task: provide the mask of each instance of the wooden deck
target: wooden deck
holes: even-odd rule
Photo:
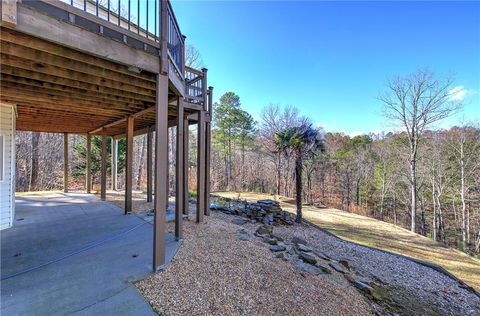
[[[126,128],[126,118],[132,115],[135,119],[134,125],[135,135],[146,131],[155,122],[156,75],[159,71],[159,43],[137,35],[133,32],[117,26],[102,19],[58,1],[26,1],[17,4],[18,16],[15,29],[1,28],[1,75],[2,101],[17,104],[18,116],[16,129],[43,132],[92,133],[98,135],[105,126],[107,135],[124,135]],[[195,81],[187,91],[186,84],[178,75],[178,67],[174,71],[169,71],[169,115],[170,125],[174,125],[178,97],[190,92],[190,100],[196,103],[186,103],[186,114],[192,114],[202,108],[203,96],[199,97],[197,82],[201,81],[204,73],[189,68],[188,74],[193,74]],[[87,30],[78,25],[71,25],[70,20],[80,20],[71,16],[80,17],[98,25],[92,29],[101,29],[104,34],[107,26],[118,34],[110,38]],[[128,45],[129,41],[145,41],[141,48]],[[130,36],[123,43],[115,39],[124,33]],[[69,21],[62,21],[60,16],[69,16]],[[51,12],[55,12],[57,17],[50,16]]]
[[[185,177],[188,130],[184,127],[190,124],[198,124],[198,173],[199,192],[197,220],[201,222],[203,214],[208,214],[210,121],[212,106],[212,88],[207,88],[207,69],[198,70],[185,67],[185,38],[181,32],[169,0],[147,1],[143,8],[137,0],[138,19],[134,20],[130,11],[132,0],[128,0],[128,16],[115,9],[113,0],[74,0],[70,1],[40,0],[3,0],[0,36],[1,88],[0,101],[16,105],[16,129],[25,131],[52,132],[64,133],[67,146],[68,134],[86,134],[89,145],[92,135],[101,135],[105,145],[107,137],[127,139],[125,212],[131,210],[133,136],[156,131],[155,158],[155,179],[156,209],[159,215],[154,228],[160,232],[155,236],[163,236],[164,225],[161,213],[165,211],[166,191],[164,186],[166,182],[167,150],[168,127],[177,127],[177,188],[177,213],[182,214],[188,196]],[[154,267],[158,267],[163,261],[162,241],[158,239],[155,246]],[[106,144],[102,149],[102,198],[106,190]],[[149,193],[153,192],[152,165],[148,169]],[[88,166],[86,189],[89,193],[91,185],[90,169]],[[181,220],[178,220],[176,236],[181,239]],[[65,145],[65,165],[68,165],[68,153]],[[153,147],[150,143],[148,156],[152,157]],[[142,22],[140,9],[146,9]],[[68,183],[67,173],[64,182]]]

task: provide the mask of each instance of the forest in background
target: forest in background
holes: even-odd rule
[[[302,170],[303,202],[321,207],[331,207],[368,216],[400,226],[472,254],[480,254],[480,127],[472,123],[462,123],[448,129],[435,129],[433,123],[446,117],[458,109],[456,104],[452,107],[446,107],[450,81],[441,84],[428,73],[419,72],[407,80],[398,78],[389,82],[385,94],[380,99],[385,105],[385,116],[394,122],[397,112],[392,111],[397,95],[414,91],[420,82],[431,84],[430,89],[436,89],[437,95],[444,93],[443,98],[436,101],[437,108],[431,108],[432,101],[417,107],[429,110],[415,124],[416,129],[402,128],[397,132],[351,136],[344,133],[324,131],[321,127],[316,127],[323,145],[304,153]],[[242,108],[239,95],[227,91],[214,106],[212,141],[211,176],[212,191],[251,191],[295,197],[295,170],[296,152],[291,148],[278,146],[278,134],[290,127],[312,122],[293,106],[268,105],[263,108],[258,121]],[[17,162],[16,191],[63,189],[63,134],[16,132]],[[85,153],[86,137],[81,135],[69,135],[70,176],[69,189],[85,189]],[[146,135],[134,137],[134,189],[146,190]],[[101,139],[94,136],[92,143],[92,172],[94,188],[99,188]],[[195,191],[196,146],[195,126],[190,128],[189,184],[191,192]],[[169,192],[174,195],[174,171],[175,131],[171,128],[169,133],[170,179]],[[124,177],[125,142],[119,140],[118,185],[123,189]],[[108,143],[108,180],[110,184],[110,153],[111,139]],[[404,121],[418,119],[418,112],[416,117],[403,117]],[[412,161],[416,167],[412,179]]]

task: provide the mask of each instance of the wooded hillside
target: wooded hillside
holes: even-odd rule
[[[442,106],[449,101],[449,81],[444,85],[430,77],[429,73],[418,72],[415,77],[389,82],[394,96],[386,94],[383,99],[391,113],[411,113],[401,118],[408,128],[403,131],[353,136],[342,133],[325,131],[321,127],[317,128],[322,144],[302,157],[303,201],[312,205],[333,207],[387,221],[470,253],[480,254],[480,127],[474,124],[460,124],[447,130],[434,128],[430,123],[448,116],[455,109]],[[240,97],[233,92],[226,92],[214,106],[211,172],[212,191],[250,191],[295,197],[295,149],[277,144],[279,133],[290,127],[312,123],[293,106],[269,105],[263,108],[257,122],[241,105]],[[17,191],[62,189],[63,185],[63,135],[18,132],[16,137],[17,149]],[[69,141],[70,171],[70,188],[84,189],[86,136],[70,135]],[[146,189],[146,136],[134,137],[134,189],[142,190]],[[94,187],[99,180],[101,139],[94,137],[92,143],[92,171]],[[190,190],[195,191],[196,138],[195,128],[190,127]],[[175,132],[170,128],[170,172],[169,191],[174,194]],[[416,91],[434,91],[437,99],[414,103],[429,97],[412,97],[414,110],[409,112],[408,104],[402,102]],[[124,177],[125,142],[119,141],[119,189],[123,189]],[[405,92],[398,105],[394,98]],[[414,89],[428,84],[428,89]],[[109,161],[111,144],[109,139],[108,145]],[[412,158],[415,169],[412,177]]]

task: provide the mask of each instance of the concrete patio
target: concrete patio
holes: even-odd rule
[[[130,282],[143,278],[152,271],[152,249],[153,227],[150,223],[134,215],[123,215],[123,210],[108,202],[103,202],[95,196],[76,193],[16,197],[16,220],[12,228],[1,231],[1,315],[156,315],[150,306]],[[171,260],[180,245],[169,233],[166,237],[166,262]]]

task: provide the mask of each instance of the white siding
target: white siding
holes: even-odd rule
[[[11,227],[14,219],[14,210],[15,206],[14,202],[15,188],[15,126],[15,108],[13,105],[0,103],[0,136],[3,141],[3,145],[0,149],[0,155],[3,155],[0,160],[2,164],[0,171],[3,175],[0,175],[0,230]]]

